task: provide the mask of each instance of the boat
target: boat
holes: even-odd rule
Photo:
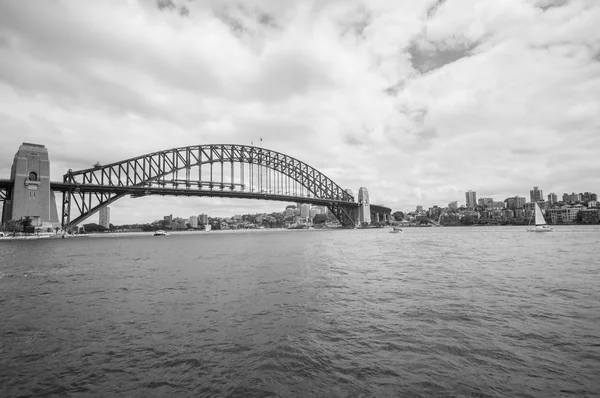
[[[403,233],[402,229],[398,227],[396,227],[394,226],[392,230],[391,229],[390,233]]]
[[[535,207],[535,225],[533,225],[526,231],[531,232],[553,232],[553,229],[548,226],[546,222],[539,206],[537,202],[534,203]]]
[[[154,236],[167,236],[168,234],[163,230],[158,230],[154,232]]]

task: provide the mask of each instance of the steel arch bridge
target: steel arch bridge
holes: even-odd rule
[[[62,211],[62,225],[64,229],[72,228],[102,208],[127,195],[138,197],[151,195],[190,196],[207,196],[286,201],[326,206],[344,226],[355,226],[357,218],[358,205],[351,194],[315,168],[297,159],[279,152],[253,146],[225,144],[213,144],[182,147],[160,151],[105,165],[96,165],[92,168],[76,171],[69,170],[63,177],[63,183],[51,183],[52,190],[63,192]]]

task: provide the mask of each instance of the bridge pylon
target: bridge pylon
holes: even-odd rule
[[[56,204],[54,193],[51,189],[50,176],[50,163],[47,150],[44,145],[28,143],[23,143],[15,155],[11,171],[12,186],[7,192],[4,202],[1,222],[4,223],[8,221],[29,218],[32,226],[44,229],[53,229],[59,226]]]

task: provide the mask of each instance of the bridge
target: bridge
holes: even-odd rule
[[[0,179],[0,201],[4,201],[2,222],[27,216],[35,219],[38,223],[59,222],[53,215],[56,211],[55,192],[62,195],[61,227],[66,230],[74,227],[104,207],[128,195],[135,198],[151,195],[215,197],[268,200],[301,203],[324,206],[346,227],[352,227],[364,222],[389,220],[391,209],[384,206],[371,205],[366,188],[361,188],[357,202],[350,190],[346,190],[315,168],[291,156],[268,149],[246,145],[224,144],[197,145],[170,149],[151,153],[104,165],[97,164],[90,168],[76,171],[68,170],[61,181],[50,181],[48,151],[43,145],[23,143],[15,156],[10,179]]]

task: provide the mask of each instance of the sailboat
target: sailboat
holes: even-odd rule
[[[553,229],[549,227],[548,226],[546,222],[539,206],[537,202],[534,203],[535,207],[535,226],[528,228],[529,233],[530,232],[553,232]]]

